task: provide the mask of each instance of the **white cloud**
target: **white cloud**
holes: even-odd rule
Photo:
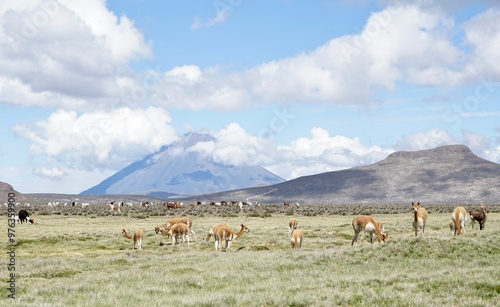
[[[67,172],[57,167],[51,167],[53,168],[45,167],[36,167],[33,169],[33,173],[43,178],[45,178],[53,180],[60,180],[65,176],[67,175]]]
[[[388,155],[394,151],[390,149],[383,149],[378,146],[364,146],[358,138],[351,139],[344,136],[330,136],[328,132],[322,128],[316,127],[311,130],[311,138],[302,137],[294,141],[289,146],[278,146],[279,158],[273,165],[268,166],[268,169],[278,174],[284,178],[290,179],[295,177],[349,168],[361,165],[366,165],[383,159]]]
[[[134,26],[132,21],[125,16],[118,17],[108,10],[103,0],[75,1],[32,1],[22,1],[23,5],[13,1],[4,4],[0,10],[0,42],[3,47],[0,50],[0,90],[0,100],[22,105],[79,107],[93,101],[104,103],[111,101],[116,102],[130,95],[131,87],[124,87],[117,80],[130,79],[129,84],[135,84],[135,78],[126,65],[132,60],[151,56],[151,46],[144,41],[143,36]]]
[[[326,130],[317,127],[312,129],[310,138],[302,137],[285,146],[280,146],[266,140],[260,139],[248,133],[238,125],[234,123],[225,127],[214,134],[217,141],[198,143],[189,150],[198,152],[215,162],[230,166],[243,165],[259,165],[286,179],[291,179],[301,176],[336,170],[373,163],[386,157],[392,150],[383,149],[377,146],[366,147],[356,138],[352,139],[342,136],[330,136]]]
[[[475,154],[492,161],[500,162],[497,155],[498,149],[492,140],[479,133],[463,130],[459,136],[454,136],[443,130],[435,129],[431,129],[427,131],[418,132],[401,137],[401,138],[394,147],[398,150],[412,151],[430,149],[441,146],[447,145],[462,144],[468,147]]]
[[[50,161],[61,163],[70,168],[90,168],[113,169],[124,167],[124,163],[130,163],[150,153],[158,150],[176,139],[173,129],[168,125],[170,118],[166,110],[152,107],[146,109],[138,109],[122,108],[107,112],[101,111],[79,115],[74,111],[68,111],[60,110],[51,114],[47,120],[37,122],[34,126],[20,125],[14,126],[13,131],[19,136],[27,139],[32,143],[30,152],[34,155],[45,154]]]
[[[500,57],[498,50],[500,50],[500,24],[498,21],[500,18],[500,10],[496,9],[491,9],[479,14],[463,25],[465,33],[465,43],[469,44],[473,49],[473,53],[466,69],[474,76],[482,76],[487,75],[494,76],[497,80],[500,76],[500,68],[498,64]]]
[[[406,6],[392,6],[370,15],[361,33],[334,38],[312,51],[303,53],[287,58],[266,62],[246,71],[228,74],[215,68],[197,69],[199,73],[191,82],[173,81],[171,71],[158,81],[153,99],[163,105],[195,109],[212,108],[223,110],[231,110],[248,107],[257,103],[270,103],[285,104],[293,102],[312,103],[322,102],[347,105],[371,103],[372,94],[380,90],[387,91],[395,90],[398,83],[403,82],[425,86],[452,86],[464,81],[464,56],[452,40],[456,29],[455,22],[438,9],[426,10],[418,6],[404,5]]]
[[[273,150],[276,146],[266,140],[261,139],[248,133],[236,123],[231,123],[223,128],[219,131],[213,134],[217,141],[201,142],[190,148],[189,151],[196,151],[214,162],[230,166],[247,165],[265,165],[271,163],[276,154]]]
[[[178,66],[164,72],[148,70],[134,74],[127,66],[131,60],[151,57],[151,47],[127,16],[117,16],[106,8],[104,0],[72,1],[60,6],[56,1],[32,1],[22,4],[10,2],[0,12],[0,43],[5,47],[0,50],[0,100],[16,104],[76,108],[81,111],[110,104],[147,102],[167,108],[233,110],[239,110],[260,104],[315,103],[319,102],[342,105],[371,104],[374,92],[395,90],[400,83],[448,87],[469,82],[477,82],[477,75],[492,74],[499,75],[497,50],[500,46],[500,27],[496,21],[500,14],[498,10],[491,9],[476,16],[462,25],[456,25],[454,20],[435,3],[393,4],[378,12],[372,13],[359,33],[334,38],[314,50],[286,58],[263,63],[245,71],[228,73],[216,67],[201,68],[195,65]],[[470,51],[459,51],[460,43],[455,42],[457,30],[464,28],[465,43],[472,47]],[[206,24],[200,23],[196,27],[216,24],[225,20],[228,14],[228,10],[219,10],[216,17]],[[48,16],[39,21],[38,16]]]
[[[403,136],[397,143],[395,147],[399,150],[411,151],[429,149],[444,145],[457,144],[459,143],[457,139],[444,130],[432,129],[425,132],[419,132],[408,135]]]

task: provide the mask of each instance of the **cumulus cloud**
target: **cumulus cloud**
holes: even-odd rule
[[[328,131],[320,127],[316,127],[311,130],[311,137],[302,137],[296,140],[292,141],[290,145],[282,146],[278,146],[279,160],[275,160],[275,164],[268,166],[268,169],[287,179],[295,178],[300,176],[309,175],[320,173],[327,171],[333,171],[357,166],[370,164],[383,159],[394,151],[391,149],[384,149],[378,146],[364,146],[358,138],[350,138],[338,135],[331,137]]]
[[[143,36],[134,26],[132,21],[125,16],[118,17],[107,9],[103,0],[76,1],[40,1],[32,0],[23,2],[9,1],[0,7],[0,42],[2,46],[0,53],[0,64],[2,68],[0,75],[0,100],[16,104],[35,106],[81,107],[89,101],[116,102],[130,95],[131,89],[130,84],[136,84],[135,77],[127,67],[130,60],[151,57],[151,46],[144,41]]]
[[[499,161],[497,154],[498,152],[493,140],[479,133],[463,130],[460,135],[454,136],[444,130],[436,129],[431,129],[427,131],[419,132],[403,136],[396,144],[395,147],[398,150],[412,151],[430,149],[440,146],[458,144],[462,144],[470,148],[472,152],[479,156],[484,157],[492,161]]]
[[[500,77],[500,67],[498,67],[498,63],[500,60],[500,56],[498,52],[500,49],[500,25],[498,21],[500,18],[500,10],[496,9],[491,9],[479,14],[463,25],[463,27],[465,34],[465,43],[469,45],[474,49],[466,69],[474,76],[489,75],[497,79]]]
[[[214,134],[216,141],[200,142],[190,148],[189,151],[197,152],[214,162],[229,166],[252,165],[266,165],[273,162],[276,157],[275,147],[277,147],[267,140],[259,138],[248,133],[236,123],[231,123]]]
[[[188,151],[194,151],[215,162],[229,166],[248,165],[259,165],[286,179],[291,179],[301,176],[336,170],[373,163],[384,158],[393,151],[389,149],[383,149],[377,146],[364,146],[358,138],[351,139],[343,136],[330,136],[327,130],[318,127],[311,129],[311,137],[302,137],[293,141],[288,145],[279,145],[252,135],[247,132],[235,122],[214,133],[216,140],[208,142],[201,142],[191,147]]]
[[[127,66],[131,60],[151,57],[151,46],[127,16],[117,16],[107,8],[105,1],[99,0],[64,2],[30,0],[22,4],[12,1],[0,8],[0,43],[4,46],[0,51],[0,100],[25,105],[50,106],[86,110],[97,104],[104,107],[110,104],[147,102],[158,106],[191,109],[241,110],[258,104],[319,103],[371,105],[374,92],[395,90],[398,84],[405,83],[421,86],[437,86],[448,87],[477,81],[477,76],[488,75],[499,76],[497,51],[500,46],[500,27],[496,21],[500,15],[499,10],[493,9],[483,12],[463,24],[458,24],[434,2],[422,1],[415,4],[407,4],[403,1],[389,2],[387,7],[370,15],[360,32],[336,37],[315,49],[293,56],[263,63],[245,71],[228,73],[217,67],[201,67],[194,65],[174,67],[166,71],[145,70],[137,73],[132,72]],[[226,19],[229,11],[221,9],[209,23],[195,22],[194,28],[215,24]],[[464,42],[456,42],[456,32],[463,29]],[[468,50],[458,50],[464,43],[472,47]]]
[[[454,41],[458,26],[444,11],[434,7],[397,4],[371,14],[361,32],[334,38],[314,50],[286,58],[263,63],[245,71],[228,74],[216,68],[198,69],[197,79],[186,82],[175,82],[170,71],[157,82],[154,100],[166,106],[186,107],[194,109],[209,108],[228,110],[247,107],[256,102],[264,103],[319,102],[350,105],[354,103],[362,105],[371,103],[371,97],[378,91],[391,91],[396,89],[397,84],[403,82],[420,86],[448,87],[463,84],[470,81],[473,65],[476,69],[474,77],[480,67],[473,63],[483,57],[481,53],[466,54],[460,50]],[[495,9],[482,16],[478,16],[465,26],[467,42],[474,45],[474,50],[481,50],[482,45],[488,48],[482,52],[494,52],[496,44],[477,37],[489,35],[487,26],[496,28],[493,18],[498,13]],[[184,69],[180,67],[173,70]]]
[[[432,129],[427,131],[422,132],[418,132],[404,136],[399,140],[395,146],[395,148],[399,150],[412,151],[418,150],[429,149],[434,148],[440,146],[454,144],[459,144],[458,139],[453,136],[446,131],[437,129]]]
[[[50,167],[52,168],[46,167],[36,167],[33,169],[33,173],[43,178],[46,178],[52,180],[60,180],[65,176],[67,175],[67,171],[65,171],[57,167]]]
[[[23,125],[18,125],[13,128],[14,134],[27,139],[31,142],[31,153],[35,155],[44,154],[51,161],[59,162],[70,168],[89,168],[116,169],[126,163],[130,163],[152,152],[158,151],[162,146],[169,144],[176,139],[173,129],[169,126],[170,118],[166,110],[151,107],[146,109],[138,109],[122,108],[107,112],[101,111],[79,115],[77,112],[60,110],[52,114],[45,120],[37,122],[33,126]]]

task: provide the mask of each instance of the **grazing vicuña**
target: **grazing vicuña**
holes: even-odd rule
[[[354,232],[353,239],[352,237],[351,247],[356,242],[359,234],[362,231],[368,232],[370,236],[370,241],[373,245],[373,234],[374,232],[383,244],[388,240],[388,235],[381,232],[376,221],[370,216],[366,215],[360,215],[352,220],[352,225]]]
[[[452,219],[454,222],[454,235],[461,235],[463,232],[465,235],[465,228],[467,220],[466,209],[462,206],[457,206],[453,211],[452,215]]]

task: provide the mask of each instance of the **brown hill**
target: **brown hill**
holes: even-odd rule
[[[16,203],[25,204],[23,203],[29,202],[32,200],[14,189],[10,184],[3,182],[0,181],[0,204],[3,204],[8,202],[9,194],[12,193],[14,194],[14,198]]]
[[[373,164],[339,171],[328,172],[299,178],[282,183],[264,187],[238,190],[208,195],[204,198],[223,200],[235,199],[239,200],[246,199],[263,203],[279,203],[284,201],[321,204],[358,204],[363,203],[382,204],[407,203],[413,201],[420,201],[426,203],[500,203],[500,164],[494,163],[481,158],[472,153],[470,149],[462,145],[449,145],[433,149],[410,152],[395,152],[383,160]]]

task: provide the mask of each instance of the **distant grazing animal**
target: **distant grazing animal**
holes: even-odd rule
[[[487,215],[485,214],[489,211],[487,207],[483,205],[481,205],[481,209],[479,210],[473,210],[469,212],[470,217],[471,221],[472,228],[474,228],[474,223],[476,220],[479,224],[479,229],[482,230],[484,229],[485,224],[487,220]]]
[[[291,218],[289,222],[288,238],[289,237],[290,237],[294,229],[296,229],[298,225],[298,222],[296,218]]]
[[[22,225],[23,222],[29,222],[33,224],[34,222],[34,220],[33,219],[29,217],[29,213],[25,210],[20,210],[18,214],[19,221]]]
[[[290,203],[285,201],[283,203],[284,206],[290,206]]]
[[[428,213],[426,209],[420,206],[420,203],[414,204],[412,201],[412,209],[414,214],[413,223],[413,227],[415,232],[415,236],[417,236],[419,230],[421,229],[421,235],[423,236],[425,229],[427,218]]]
[[[358,234],[362,231],[368,232],[370,236],[370,241],[373,245],[373,234],[374,232],[383,244],[388,240],[388,235],[381,232],[376,221],[370,216],[366,215],[360,215],[352,220],[352,225],[354,233],[351,244],[352,247],[356,241],[357,243]]]
[[[223,240],[224,241],[226,242],[225,247],[225,251],[229,254],[232,241],[239,237],[245,232],[249,232],[250,230],[249,228],[242,224],[241,223],[241,227],[240,232],[236,233],[232,230],[225,227],[218,227],[214,229],[215,248],[216,252],[217,250],[221,250],[220,248]]]
[[[465,230],[467,219],[466,209],[462,206],[457,206],[454,210],[452,214],[452,219],[454,222],[454,235],[458,235],[465,234]]]
[[[133,235],[129,235],[126,231],[127,230],[123,229],[121,235],[129,239],[133,239],[133,248],[135,251],[137,245],[139,250],[142,250],[143,231],[142,229],[137,229]]]
[[[121,213],[120,205],[119,204],[115,202],[112,202],[109,204],[110,208],[110,212],[117,213]]]
[[[294,229],[291,235],[291,239],[292,249],[299,249],[302,247],[303,239],[303,233],[302,229]]]
[[[177,201],[173,202],[167,202],[162,205],[166,207],[169,209],[178,209],[183,208],[183,204],[181,202]]]

